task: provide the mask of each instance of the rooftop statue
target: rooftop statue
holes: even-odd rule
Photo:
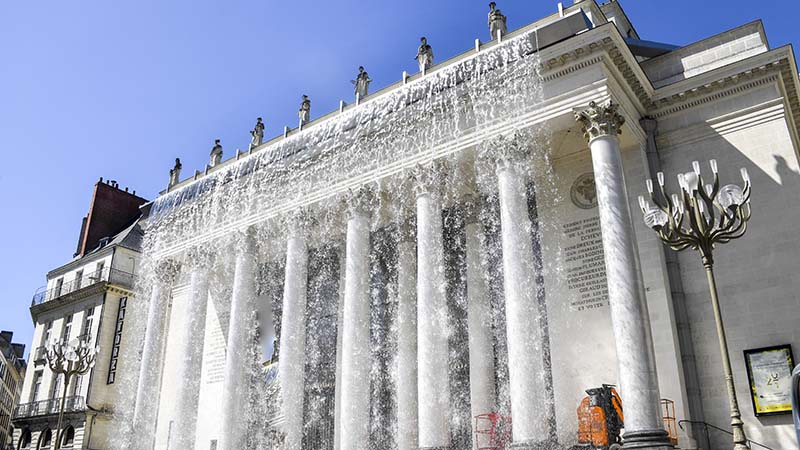
[[[427,70],[433,65],[434,61],[434,57],[432,47],[428,45],[426,37],[421,37],[420,41],[421,41],[417,54],[415,58],[417,60],[420,72]]]
[[[307,95],[302,95],[302,102],[298,114],[300,121],[301,125],[307,123],[310,119],[311,102]]]
[[[169,187],[175,186],[179,182],[180,178],[180,174],[182,167],[182,165],[179,158],[176,158],[174,167],[170,170],[169,174],[170,176]]]
[[[250,145],[250,150],[262,144],[263,143],[264,131],[265,126],[264,125],[261,117],[258,117],[254,129],[250,132],[252,137]]]
[[[354,84],[356,98],[363,98],[368,95],[368,91],[369,83],[372,81],[369,77],[363,66],[359,66],[359,73],[355,80],[351,80],[351,83]]]
[[[495,39],[498,35],[498,31],[503,35],[507,34],[506,16],[502,14],[500,10],[496,8],[496,3],[492,1],[489,5],[490,9],[488,16],[488,23],[491,39]]]
[[[213,167],[219,164],[222,160],[223,150],[219,139],[215,139],[215,144],[211,151],[210,156],[210,167]]]

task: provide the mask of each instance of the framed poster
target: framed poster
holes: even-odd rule
[[[791,374],[794,364],[791,345],[783,345],[749,350],[745,350],[744,353],[751,393],[751,398],[755,415],[760,416],[791,413]]]

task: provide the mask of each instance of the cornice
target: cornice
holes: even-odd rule
[[[779,85],[782,91],[787,112],[787,120],[792,126],[794,135],[800,128],[800,87],[794,55],[790,46],[784,46],[708,72],[659,89],[656,101],[657,107],[648,113],[652,118],[662,118],[682,111],[743,93],[755,88],[773,83]]]
[[[656,137],[660,151],[668,151],[673,148],[691,145],[709,138],[723,136],[738,131],[773,121],[782,119],[786,117],[786,111],[782,99],[776,99],[737,111],[733,113],[711,119],[702,123],[661,133]]]
[[[46,274],[46,278],[49,280],[53,278],[64,274],[76,268],[97,260],[107,257],[109,253],[113,253],[113,252],[119,244],[111,244],[97,251],[97,252],[86,255],[80,258],[69,262],[57,268],[50,271]]]
[[[602,101],[611,96],[622,104],[624,112],[632,124],[645,115],[660,117],[746,90],[754,86],[742,85],[743,80],[762,83],[761,70],[781,71],[794,118],[799,117],[796,74],[790,49],[777,49],[688,79],[656,90],[628,48],[619,32],[613,24],[607,23],[541,50],[538,54],[541,74],[546,82],[566,77],[593,66],[604,67],[606,78],[547,99],[538,109],[505,122],[466,132],[451,141],[420,150],[417,154],[398,160],[378,169],[365,172],[356,177],[332,183],[325,190],[312,193],[301,199],[268,206],[251,215],[221,226],[203,236],[197,236],[161,251],[157,257],[179,253],[189,246],[227,234],[236,228],[260,223],[286,214],[297,208],[313,205],[327,198],[341,195],[351,189],[372,181],[401,173],[419,163],[442,157],[469,148],[494,136],[503,134],[515,129],[533,126],[559,117],[572,116],[573,108],[584,107],[592,100]],[[770,63],[755,67],[748,67],[761,58]]]

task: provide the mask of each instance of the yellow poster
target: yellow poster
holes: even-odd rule
[[[760,415],[779,414],[791,411],[791,373],[793,366],[791,347],[789,345],[744,351],[751,389],[751,393],[755,414]]]

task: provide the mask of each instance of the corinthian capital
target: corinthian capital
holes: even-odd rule
[[[516,164],[526,160],[529,156],[531,152],[532,138],[526,133],[518,131],[511,136],[501,135],[483,144],[483,148],[480,153],[481,158],[496,164],[497,171],[512,167]]]
[[[368,186],[361,186],[361,187],[349,190],[345,198],[347,209],[348,217],[361,216],[370,216],[377,203],[377,198],[376,194],[372,188]]]
[[[194,246],[187,251],[184,257],[184,264],[191,269],[207,269],[212,265],[214,256],[208,248],[201,246]]]
[[[237,254],[255,254],[257,243],[256,234],[256,230],[254,226],[250,226],[245,229],[239,231],[233,235],[234,245]]]
[[[438,160],[426,165],[419,164],[413,168],[411,179],[412,177],[414,191],[418,197],[424,195],[440,193],[444,180],[445,172],[446,168],[443,162]]]
[[[618,113],[618,109],[619,105],[610,101],[604,105],[599,105],[592,100],[587,108],[575,112],[576,121],[580,122],[583,126],[582,130],[586,139],[590,142],[596,138],[607,136],[616,136],[621,133],[621,127],[625,122],[624,117]]]
[[[308,211],[304,208],[298,208],[286,217],[285,221],[289,237],[301,237],[307,235],[311,223],[311,219]]]
[[[180,266],[174,259],[165,259],[156,263],[156,267],[154,273],[156,280],[160,283],[169,285],[173,283],[177,277],[180,270]]]

